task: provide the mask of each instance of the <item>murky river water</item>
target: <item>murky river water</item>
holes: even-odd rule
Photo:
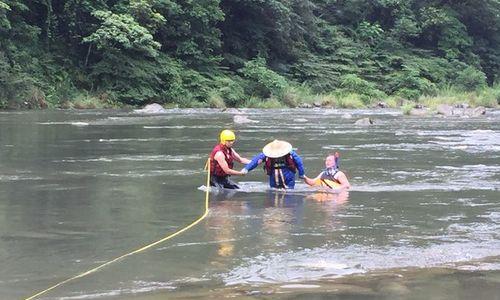
[[[210,215],[194,228],[173,239],[149,250],[126,258],[90,275],[65,284],[43,295],[40,299],[127,299],[142,300],[208,298],[331,299],[500,299],[500,112],[488,112],[486,117],[475,119],[454,118],[450,119],[405,117],[396,111],[349,111],[353,118],[345,117],[346,111],[326,110],[249,110],[244,112],[255,123],[233,124],[233,114],[211,110],[175,110],[161,116],[143,116],[117,111],[80,111],[0,112],[0,299],[24,299],[59,282],[163,237],[187,225],[203,213],[205,193],[199,189],[206,181],[203,166],[221,128],[234,128],[239,138],[235,147],[241,155],[248,157],[258,153],[264,144],[276,138],[290,141],[303,159],[309,176],[316,176],[322,169],[324,156],[333,151],[340,151],[342,168],[347,174],[354,189],[347,195],[313,193],[302,184],[293,192],[268,191],[262,169],[256,169],[244,178],[235,178],[243,187],[243,192],[210,194]],[[370,127],[355,127],[354,120],[370,115],[378,123]]]

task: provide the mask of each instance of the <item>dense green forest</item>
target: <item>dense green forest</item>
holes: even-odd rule
[[[128,105],[142,105],[153,102],[180,107],[225,106],[271,107],[280,105],[295,106],[303,102],[327,104],[342,107],[354,107],[385,101],[392,103],[407,101],[421,102],[430,97],[469,102],[479,105],[496,106],[500,99],[500,0],[137,0],[0,0],[0,108],[74,107],[98,107]]]

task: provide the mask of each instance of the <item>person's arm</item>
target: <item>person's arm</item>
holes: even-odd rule
[[[309,185],[312,186],[314,186],[316,184],[317,180],[321,178],[322,173],[321,172],[318,176],[312,179],[304,175],[304,182]]]
[[[222,151],[219,151],[215,154],[214,159],[217,161],[224,172],[229,175],[245,175],[245,173],[243,172],[230,169],[225,159],[225,157]]]
[[[337,174],[337,178],[336,178],[339,182],[341,186],[341,188],[348,189],[351,187],[351,186],[345,174],[341,171],[340,170]]]
[[[247,164],[250,163],[250,160],[246,158],[242,157],[233,149],[232,148],[233,154],[233,158],[234,156],[235,160],[243,164]]]
[[[265,155],[262,153],[260,153],[252,158],[252,160],[243,168],[246,169],[248,171],[250,171],[254,169],[261,163],[265,160]]]
[[[299,178],[304,178],[305,174],[305,171],[301,157],[294,151],[292,151],[291,154],[292,157],[295,162],[299,174]]]

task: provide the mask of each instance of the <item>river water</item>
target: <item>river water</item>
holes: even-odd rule
[[[145,116],[125,111],[42,111],[0,112],[0,299],[24,299],[55,284],[159,239],[186,226],[201,215],[204,209],[206,174],[203,170],[207,155],[216,143],[219,130],[233,127],[238,137],[235,147],[241,155],[249,158],[259,152],[264,144],[274,139],[284,139],[292,143],[304,161],[307,174],[312,177],[321,172],[325,155],[334,151],[341,152],[341,165],[354,188],[347,194],[316,193],[299,183],[294,192],[268,190],[263,169],[257,168],[245,177],[233,177],[242,185],[242,191],[210,193],[209,216],[192,229],[151,249],[125,258],[89,275],[64,284],[42,295],[39,299],[121,299],[142,300],[210,298],[325,299],[500,299],[500,111],[490,111],[482,118],[407,117],[394,110],[295,110],[242,110],[253,123],[233,124],[233,113],[214,110],[172,110],[163,115]],[[369,116],[377,122],[368,128],[354,125],[355,120]]]

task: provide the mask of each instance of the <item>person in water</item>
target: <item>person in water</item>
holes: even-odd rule
[[[351,186],[346,176],[343,172],[339,170],[339,160],[340,156],[338,152],[328,155],[325,161],[325,165],[326,169],[320,173],[317,177],[312,179],[306,176],[304,178],[305,183],[311,186],[317,186],[326,188],[331,189],[339,189],[346,190],[350,188]]]
[[[242,171],[233,170],[234,162],[235,160],[243,164],[248,164],[251,160],[241,157],[233,148],[234,143],[236,138],[234,132],[230,130],[223,130],[220,134],[220,143],[214,147],[210,155],[210,185],[221,188],[232,189],[239,189],[239,186],[228,178],[232,175],[244,175],[247,173]]]
[[[295,185],[295,176],[298,170],[300,179],[304,177],[305,173],[301,157],[296,152],[292,150],[292,145],[285,141],[275,140],[265,145],[261,153],[252,158],[252,161],[245,166],[242,170],[243,174],[254,169],[263,162],[264,164],[264,169],[269,178],[269,183],[270,187],[276,188],[293,189]]]

